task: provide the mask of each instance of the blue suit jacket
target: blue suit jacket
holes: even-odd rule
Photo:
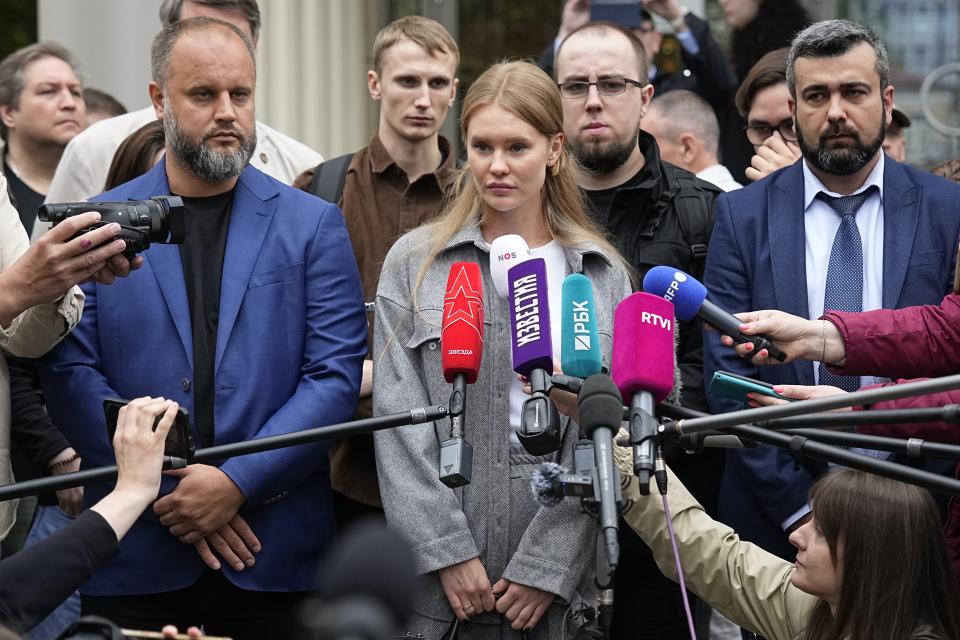
[[[215,359],[215,445],[348,421],[354,413],[366,343],[366,322],[358,270],[339,208],[287,186],[248,166],[236,184],[225,249]],[[49,413],[89,467],[111,464],[114,458],[104,425],[103,399],[163,395],[192,410],[193,351],[190,315],[178,245],[153,244],[145,253],[142,268],[110,286],[85,285],[86,305],[80,325],[46,358],[42,373]],[[254,567],[237,574],[222,566],[228,578],[242,589],[280,591],[311,589],[318,560],[330,542],[333,526],[326,445],[314,444],[232,458],[219,466],[245,494],[246,502],[241,512],[263,544]],[[170,534],[149,508],[121,543],[122,554],[98,571],[83,592],[98,595],[162,592],[186,587],[197,580],[204,569],[196,550]],[[142,199],[170,193],[163,161],[149,173],[95,199],[104,200]],[[97,484],[86,489],[87,505],[99,500],[111,487]],[[165,477],[160,495],[170,492],[176,481]]]
[[[716,221],[710,242],[704,280],[711,300],[730,313],[764,309],[777,309],[808,318],[805,264],[805,240],[803,198],[804,181],[801,161],[743,189],[721,195],[717,202]],[[960,186],[886,157],[885,161],[883,205],[884,231],[883,307],[894,308],[938,303],[951,286],[957,239],[960,228]],[[767,445],[755,449],[729,451],[720,498],[720,517],[745,538],[789,559],[795,553],[780,525],[804,505],[816,474],[826,468],[817,462],[798,466],[791,454]],[[717,331],[704,331],[706,381],[718,370],[726,370],[778,384],[814,385],[814,363],[800,360],[789,365],[758,367],[737,357],[733,350],[721,345]],[[743,408],[738,403],[709,397],[712,412]]]

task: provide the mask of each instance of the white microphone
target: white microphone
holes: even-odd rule
[[[528,259],[531,254],[527,243],[521,236],[514,234],[507,234],[494,239],[490,246],[490,270],[495,288],[499,296],[503,298],[507,297],[509,292],[508,272],[510,268]]]

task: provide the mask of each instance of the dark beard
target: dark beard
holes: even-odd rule
[[[237,130],[233,130],[240,138],[240,146],[235,152],[226,154],[215,151],[208,147],[205,139],[194,139],[185,134],[179,126],[173,111],[167,106],[163,123],[166,140],[171,146],[172,152],[181,165],[189,169],[198,177],[207,182],[221,182],[238,176],[242,173],[253,154],[257,142],[255,130],[250,136],[245,136]]]
[[[631,141],[622,144],[612,143],[605,145],[600,143],[574,144],[573,149],[581,165],[589,172],[601,175],[608,174],[620,168],[627,160],[638,145],[639,130]]]
[[[881,118],[881,128],[878,136],[868,144],[864,144],[856,133],[841,122],[832,122],[828,130],[821,136],[819,147],[813,147],[806,141],[799,126],[795,127],[799,147],[807,161],[815,167],[829,174],[840,176],[852,175],[864,167],[875,155],[881,147],[886,135],[886,124],[885,119]],[[852,146],[837,148],[828,148],[824,145],[823,138],[839,135],[849,135],[855,140]]]

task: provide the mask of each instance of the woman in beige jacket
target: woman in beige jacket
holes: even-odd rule
[[[668,501],[687,587],[740,626],[773,640],[954,640],[960,637],[960,603],[935,502],[925,490],[875,475],[843,469],[825,475],[810,490],[811,519],[792,534],[789,541],[797,547],[797,561],[793,564],[740,539],[732,529],[710,518],[671,472],[668,483]],[[675,580],[677,575],[662,499],[656,492],[640,497],[634,477],[624,495],[635,502],[624,519],[646,541],[663,573]],[[617,455],[624,474],[630,475],[629,450],[621,449]]]

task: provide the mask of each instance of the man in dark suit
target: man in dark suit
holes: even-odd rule
[[[707,256],[705,283],[714,302],[731,313],[757,309],[776,309],[815,319],[827,309],[854,311],[937,303],[950,288],[960,220],[960,187],[885,157],[880,148],[892,116],[894,90],[885,49],[873,31],[845,20],[816,23],[798,35],[791,46],[787,75],[796,132],[803,157],[794,164],[736,192],[718,198],[715,225]],[[796,460],[787,452],[762,445],[756,449],[729,452],[721,493],[720,516],[746,539],[788,559],[796,554],[786,536],[808,517],[807,493],[816,476],[828,468],[810,460]],[[833,378],[816,363],[796,362],[787,366],[758,368],[721,345],[718,333],[707,331],[705,335],[705,373],[708,381],[716,370],[727,370],[778,384],[828,384],[853,390],[866,381],[859,378]],[[711,409],[716,412],[740,408],[734,403],[710,397]]]
[[[254,108],[255,60],[251,42],[235,25],[197,16],[173,23],[158,34],[153,44],[150,98],[167,135],[165,157],[151,171],[96,200],[136,200],[171,193],[182,196],[186,208],[184,244],[155,244],[143,253],[143,266],[120,289],[87,285],[87,308],[78,330],[45,363],[43,375],[50,413],[88,467],[109,464],[114,457],[103,424],[103,399],[151,395],[172,399],[190,410],[193,438],[203,448],[347,421],[354,413],[366,347],[366,324],[358,272],[339,208],[283,184],[248,165],[256,143]],[[123,550],[82,588],[82,609],[132,628],[203,625],[208,633],[243,638],[292,637],[299,597],[313,588],[317,562],[328,548],[334,530],[326,446],[314,444],[232,458],[217,464],[192,464],[165,477],[152,512],[141,516],[124,541]],[[96,485],[86,488],[86,503],[95,503],[110,487]]]

